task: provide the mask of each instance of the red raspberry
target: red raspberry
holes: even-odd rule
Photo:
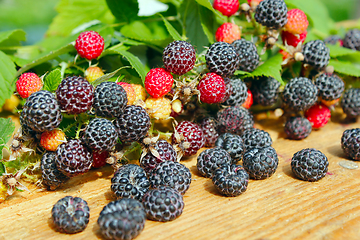
[[[104,39],[97,32],[93,31],[86,31],[82,33],[81,33],[76,40],[75,47],[75,48],[80,56],[87,59],[87,60],[91,60],[96,58],[100,56],[104,48]]]
[[[16,83],[16,89],[19,94],[22,98],[27,98],[33,93],[41,90],[43,86],[43,82],[42,81],[35,73],[29,73],[31,72],[27,73],[23,73],[19,78]]]
[[[248,93],[247,98],[245,101],[242,105],[244,108],[248,109],[252,106],[253,102],[253,95],[251,91],[251,90],[248,89],[247,92]]]
[[[175,131],[172,135],[172,143],[174,144],[178,144],[181,150],[180,157],[182,152],[184,157],[185,156],[191,156],[196,154],[198,150],[204,146],[205,142],[204,135],[202,129],[196,124],[192,122],[186,120],[181,122],[175,127]]]
[[[65,133],[60,129],[53,129],[55,130],[43,132],[41,135],[40,144],[43,147],[48,151],[56,151],[58,146],[62,143],[65,142],[66,142]]]
[[[282,40],[284,45],[286,43],[288,45],[295,47],[301,42],[304,43],[305,40],[307,35],[307,31],[306,31],[302,33],[297,36],[291,33],[286,31],[282,31],[281,34]]]
[[[238,11],[239,7],[239,1],[237,0],[215,0],[213,4],[214,9],[215,9],[221,12],[224,16],[228,16],[229,17],[233,15]]]
[[[207,73],[200,81],[197,87],[197,88],[200,92],[200,100],[205,103],[211,104],[214,103],[218,103],[222,101],[225,95],[226,91],[226,86],[224,81],[223,78],[218,75],[214,73]]]
[[[93,151],[93,157],[92,168],[100,168],[106,165],[106,160],[109,156],[109,152],[107,151]]]
[[[305,112],[305,115],[312,125],[313,128],[320,128],[326,125],[326,124],[329,120],[331,116],[331,113],[329,108],[325,105],[321,103],[320,104],[316,104],[314,105]]]
[[[292,9],[288,11],[287,16],[287,22],[284,27],[286,31],[291,33],[294,34],[300,34],[304,32],[307,28],[309,24],[307,17],[303,11],[299,9]]]
[[[236,24],[232,23],[224,23],[218,28],[215,34],[216,41],[220,41],[230,43],[241,38],[241,33],[240,29]]]
[[[146,90],[152,97],[157,98],[161,97],[168,93],[170,91],[174,81],[173,77],[170,72],[167,71],[163,68],[155,68],[150,70],[147,74],[145,78],[145,88]]]

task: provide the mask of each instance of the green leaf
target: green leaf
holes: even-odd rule
[[[138,17],[137,16],[137,15],[139,11],[139,5],[137,1],[138,0],[128,0],[124,1],[114,0],[106,0],[106,2],[113,15],[114,15],[119,22],[124,22],[129,23]]]
[[[248,72],[237,70],[234,74],[235,76],[239,75],[245,77],[253,77],[266,76],[270,76],[274,78],[280,82],[283,86],[285,84],[282,79],[281,77],[281,73],[282,67],[281,68],[282,59],[282,55],[278,54],[277,54],[272,57],[268,59],[262,64],[256,68],[253,72]]]
[[[105,54],[107,54],[116,53],[121,55],[127,59],[131,65],[136,71],[138,73],[142,80],[143,82],[145,79],[147,72],[145,68],[145,67],[138,57],[127,51],[129,48],[121,44],[118,44],[108,49]]]
[[[211,13],[211,11],[204,7],[199,7],[199,14],[202,28],[210,44],[212,44],[215,42],[214,39],[215,33],[217,28],[216,27],[216,23],[215,19],[214,14]]]
[[[121,28],[121,33],[126,37],[137,40],[141,41],[146,42],[149,44],[153,44],[157,46],[164,47],[172,40],[163,22],[148,22],[145,26],[145,23],[139,21],[135,21],[129,24],[128,24]]]
[[[160,15],[163,20],[164,23],[168,31],[174,40],[184,40],[174,27],[160,14],[157,15]]]
[[[355,50],[350,49],[343,47],[338,46],[329,44],[327,44],[327,46],[330,50],[330,57],[336,58],[337,57],[345,56],[350,55],[354,56],[360,59],[360,52]],[[360,60],[359,61],[360,63]]]
[[[183,26],[185,26],[186,36],[188,37],[188,41],[194,46],[197,51],[198,52],[202,52],[206,46],[208,46],[210,41],[208,39],[207,35],[205,35],[200,17],[200,14],[199,9],[201,6],[194,1],[196,0],[186,0],[188,1],[184,1],[179,10],[179,11],[181,15],[181,21],[183,22]]]
[[[334,67],[335,72],[336,72],[347,75],[358,77],[360,77],[360,65],[352,63],[353,62],[339,61],[332,59],[330,59],[329,64],[330,65]]]
[[[72,43],[69,44],[57,50],[53,51],[52,51],[46,55],[39,58],[33,61],[19,69],[16,75],[17,76],[18,76],[30,69],[45,62],[55,58],[56,57],[62,54],[64,54],[74,50],[74,47]]]
[[[206,8],[214,13],[224,22],[227,20],[227,17],[223,15],[218,11],[215,10],[212,5],[210,1],[208,0],[196,0],[197,3],[202,6]]]
[[[303,1],[305,0],[285,0],[286,5],[287,3],[288,9],[295,8],[301,9],[307,16],[308,19],[310,24],[311,25],[319,31],[328,34],[332,26],[331,26],[333,22],[329,15],[328,10],[323,1],[319,0]]]
[[[127,68],[130,66],[125,66],[120,68],[119,68],[112,72],[104,75],[98,78],[93,82],[92,83],[92,84],[94,87],[98,85],[103,82],[107,81],[114,76],[121,70],[125,68]]]
[[[6,144],[10,139],[15,129],[15,123],[10,119],[12,118],[0,118],[0,159],[2,159],[2,151]]]
[[[277,54],[267,60],[261,65],[256,68],[251,74],[254,76],[270,76],[274,78],[284,85],[285,84],[282,79],[281,76],[281,71],[282,69],[281,64],[283,60],[282,61],[282,56],[281,54]]]
[[[236,76],[251,77],[253,76],[250,72],[246,72],[241,70],[236,70],[234,74]]]
[[[16,67],[12,60],[6,54],[1,51],[0,52],[0,103],[0,107],[4,104],[6,99],[9,99],[15,90],[15,83]]]
[[[59,85],[62,80],[61,73],[60,69],[56,69],[52,71],[47,75],[46,76],[44,81],[44,85],[43,89],[51,92],[55,92]]]
[[[107,5],[105,0],[60,0],[56,8],[59,13],[53,20],[46,34],[48,36],[69,36],[74,29],[85,23],[92,22],[90,21],[98,20],[104,23],[113,23],[114,18],[109,9]],[[121,2],[129,2],[127,1],[118,1]]]
[[[20,40],[21,41],[25,41],[26,39],[25,35],[27,34],[22,30],[20,29],[15,29],[17,30],[12,30],[8,31],[0,32],[0,45],[12,46],[19,45]]]

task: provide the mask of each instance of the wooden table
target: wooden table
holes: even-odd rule
[[[238,197],[224,197],[218,194],[210,179],[204,178],[199,175],[196,168],[196,156],[181,162],[191,169],[193,180],[189,189],[184,196],[185,206],[183,214],[177,219],[171,222],[161,223],[147,220],[144,231],[135,239],[139,240],[148,239],[360,239],[360,171],[359,162],[348,160],[343,153],[340,144],[341,135],[345,129],[360,127],[360,122],[344,124],[342,113],[338,111],[333,114],[332,119],[324,128],[312,132],[309,137],[301,141],[287,140],[283,131],[283,120],[275,117],[273,113],[267,114],[261,114],[256,117],[256,127],[268,131],[273,139],[273,146],[279,155],[279,165],[277,171],[271,178],[264,180],[250,180],[247,191]],[[97,239],[101,237],[96,221],[101,210],[109,202],[116,199],[110,189],[110,180],[113,173],[110,166],[97,170],[92,170],[87,174],[74,178],[59,190],[53,192],[40,190],[33,186],[29,186],[32,192],[18,192],[12,196],[4,203],[0,204],[1,225],[0,230],[0,239]],[[51,208],[55,202],[66,195],[81,197],[87,201],[91,210],[90,215],[90,221],[85,231],[72,235],[63,234],[55,231],[50,218]],[[313,147],[323,152],[328,158],[330,163],[328,173],[325,178],[317,182],[307,182],[296,179],[291,171],[290,162],[292,156],[295,152],[308,147]]]

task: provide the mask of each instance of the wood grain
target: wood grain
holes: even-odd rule
[[[358,167],[358,162],[348,160],[343,153],[340,144],[341,135],[345,129],[360,127],[360,122],[352,123],[344,123],[344,116],[337,112],[332,117],[332,121],[323,128],[312,132],[309,137],[301,141],[287,140],[283,132],[283,120],[272,115],[261,114],[256,117],[256,127],[269,131],[273,141],[273,146],[277,151],[279,158],[279,165],[277,171],[271,178],[263,180],[250,180],[248,190],[240,196],[231,198],[219,195],[209,179],[201,177],[196,170],[196,156],[181,162],[191,169],[193,180],[190,188],[184,196],[185,206],[183,214],[177,219],[171,222],[161,223],[147,220],[144,231],[135,239],[139,240],[152,239],[360,239],[360,169],[348,169],[341,166],[339,162],[348,163]],[[14,194],[4,203],[0,204],[1,225],[0,239],[102,239],[96,222],[100,212],[104,206],[115,198],[110,189],[110,180],[112,176],[112,169],[108,166],[99,170],[92,170],[87,174],[74,178],[59,190],[53,192],[43,191],[31,186],[32,193],[23,192]],[[81,197],[87,201],[91,209],[89,226],[83,232],[72,235],[63,234],[54,230],[50,217],[51,208],[56,201],[68,195]],[[295,152],[308,147],[312,147],[318,149],[328,157],[330,163],[327,177],[317,182],[307,182],[296,179],[291,172],[290,163],[291,157]]]

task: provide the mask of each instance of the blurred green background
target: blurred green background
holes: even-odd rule
[[[60,0],[0,0],[0,31],[4,31],[14,29],[23,29],[27,34],[27,41],[23,44],[30,45],[38,41],[43,38],[46,31],[53,18],[57,14],[55,7]],[[336,22],[347,20],[360,18],[360,0],[320,0],[326,5],[333,20]]]

